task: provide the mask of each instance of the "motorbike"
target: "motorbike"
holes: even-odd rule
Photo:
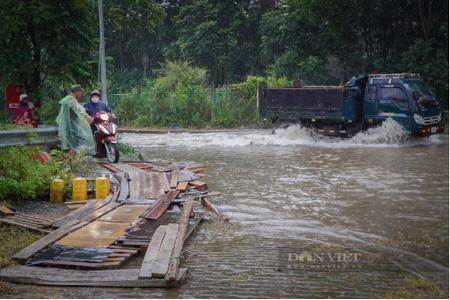
[[[109,121],[112,115],[104,111],[100,111],[93,115],[95,125],[97,130],[94,133],[94,138],[96,145],[96,155],[93,157],[101,158],[106,157],[110,163],[118,163],[120,155],[116,137],[117,127],[113,122]]]

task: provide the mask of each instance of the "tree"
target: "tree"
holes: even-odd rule
[[[259,24],[262,15],[275,5],[275,1],[253,1],[247,0],[243,1],[221,0],[197,0],[192,3],[182,7],[176,19],[177,40],[171,46],[165,56],[170,60],[181,59],[190,61],[194,64],[207,69],[210,81],[221,84],[244,80],[249,73],[261,72],[263,66],[259,58],[259,47],[260,43]]]
[[[0,81],[4,87],[11,83],[23,84],[27,93],[33,95],[35,99],[42,97],[42,88],[45,81],[49,76],[53,76],[66,85],[76,83],[87,84],[92,77],[91,66],[89,62],[95,52],[91,51],[97,43],[97,27],[95,2],[84,0],[69,1],[65,0],[50,0],[46,1],[34,0],[2,0],[0,5]]]
[[[161,33],[158,29],[164,17],[164,8],[153,1],[143,0],[134,1],[128,0],[111,0],[107,2],[106,43],[106,53],[113,58],[112,78],[114,82],[111,91],[119,92],[131,89],[137,85],[142,85],[144,78],[148,76],[152,69],[158,66],[158,62],[163,61],[161,45],[159,36]]]

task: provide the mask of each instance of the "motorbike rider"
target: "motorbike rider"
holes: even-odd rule
[[[108,107],[104,102],[100,101],[100,97],[101,95],[99,91],[94,89],[91,93],[91,99],[83,105],[89,115],[93,117],[96,113],[100,111],[104,111],[112,115],[110,116],[114,118],[115,118],[115,115],[111,113],[111,111]],[[92,123],[91,126],[92,131],[97,131],[96,127],[94,123]]]

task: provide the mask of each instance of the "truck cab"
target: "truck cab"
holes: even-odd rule
[[[419,74],[402,73],[400,74],[370,74],[365,88],[364,99],[364,123],[371,127],[382,122],[388,118],[392,118],[404,127],[405,131],[409,134],[416,136],[427,136],[443,132],[444,127],[440,105],[435,95],[421,79]]]

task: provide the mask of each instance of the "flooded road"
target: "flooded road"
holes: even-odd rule
[[[213,221],[203,223],[185,245],[183,266],[189,267],[193,274],[180,289],[55,289],[56,293],[67,298],[262,298],[370,298],[393,290],[404,282],[405,276],[426,277],[432,280],[448,280],[449,194],[449,138],[447,134],[429,138],[405,140],[403,135],[386,128],[347,140],[314,139],[303,129],[293,127],[271,134],[270,130],[201,133],[139,134],[124,134],[121,141],[140,147],[145,160],[165,160],[181,166],[212,165],[205,172],[209,190],[223,193],[210,199],[231,221],[226,225]]]

